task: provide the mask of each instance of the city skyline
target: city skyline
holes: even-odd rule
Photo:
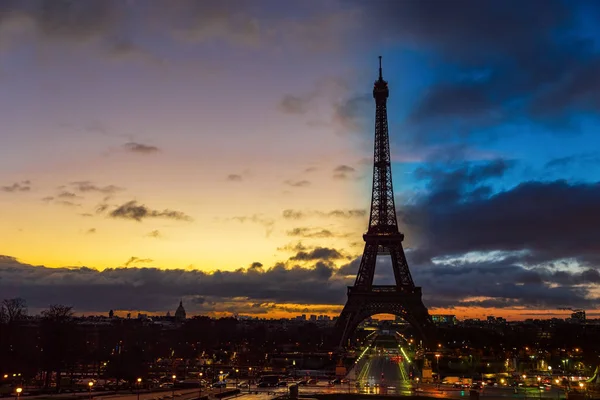
[[[363,248],[371,186],[374,103],[370,92],[377,75],[377,55],[383,55],[384,78],[390,83],[389,115],[396,205],[410,269],[431,314],[448,313],[464,317],[494,315],[517,319],[540,315],[569,315],[558,308],[585,308],[592,318],[599,313],[597,204],[600,199],[598,137],[598,11],[594,2],[532,1],[522,5],[516,2],[378,2],[378,8],[362,1],[298,2],[179,2],[175,5],[89,0],[74,4],[46,1],[9,2],[0,6],[0,117],[3,123],[0,161],[0,288],[5,297],[24,297],[33,311],[54,303],[70,304],[80,313],[108,312],[109,308],[163,314],[183,298],[189,314],[281,316],[309,313],[334,315],[342,309],[347,286],[353,284]],[[388,283],[392,272],[381,264],[375,281]]]

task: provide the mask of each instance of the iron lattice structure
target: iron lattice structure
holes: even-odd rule
[[[393,314],[401,317],[411,324],[420,334],[426,343],[432,340],[434,328],[427,309],[422,302],[421,288],[414,285],[402,245],[404,235],[399,232],[396,214],[393,190],[387,114],[387,99],[389,95],[388,83],[382,77],[381,57],[379,57],[379,79],[374,83],[373,95],[376,107],[373,179],[371,208],[368,231],[363,236],[365,247],[354,286],[348,287],[348,300],[336,324],[335,331],[339,346],[343,347],[360,322],[373,315],[383,313]],[[373,286],[377,255],[390,255],[396,285],[388,286]]]

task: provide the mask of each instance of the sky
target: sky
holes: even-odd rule
[[[482,318],[488,315],[517,319],[569,316],[569,309],[586,309],[591,317],[600,315],[600,187],[597,176],[600,171],[600,8],[596,2],[543,0],[515,1],[222,0],[218,1],[0,0],[0,294],[25,298],[32,314],[54,303],[70,305],[79,313],[136,312],[163,314],[183,302],[189,314],[277,317],[303,313],[337,315],[346,300],[346,287],[353,284],[360,261],[370,199],[374,126],[373,82],[377,77],[377,56],[383,56],[383,75],[389,83],[388,117],[398,218],[411,271],[430,313]],[[375,283],[389,283],[393,278],[388,259],[380,259]]]

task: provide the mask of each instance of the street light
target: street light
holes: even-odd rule
[[[22,391],[22,389],[23,388],[20,387],[16,388],[17,398],[17,400],[18,400]]]
[[[239,369],[236,368],[235,370],[236,374],[236,386],[235,386],[237,389],[238,385],[238,377]]]
[[[142,378],[137,378],[137,400],[141,399],[140,398],[140,393]]]
[[[251,380],[252,367],[249,367],[248,371],[249,371],[248,375],[249,379],[248,386],[248,393],[250,393],[251,389],[250,391],[250,386],[252,379]]]
[[[175,394],[175,385],[176,375],[174,375],[176,374],[172,375],[173,382],[172,393],[172,397],[174,400]]]
[[[92,395],[91,394],[92,388],[94,384],[93,381],[89,381],[88,383],[89,391],[89,398],[90,400],[92,399]]]
[[[294,374],[294,381],[296,378],[296,360],[293,360],[293,366],[294,372],[293,370]]]
[[[201,399],[202,395],[202,378],[203,374],[201,371],[199,374],[199,400]]]

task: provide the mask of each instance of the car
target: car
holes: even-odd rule
[[[286,387],[288,386],[288,382],[284,381],[280,381],[275,385],[278,387]]]
[[[330,385],[336,385],[341,384],[341,379],[337,378],[335,379],[334,379],[330,381],[329,382]]]
[[[226,382],[222,381],[220,381],[212,384],[212,387],[215,388],[225,388],[226,386]]]
[[[245,382],[242,382],[238,384],[238,388],[250,388],[249,383]]]

